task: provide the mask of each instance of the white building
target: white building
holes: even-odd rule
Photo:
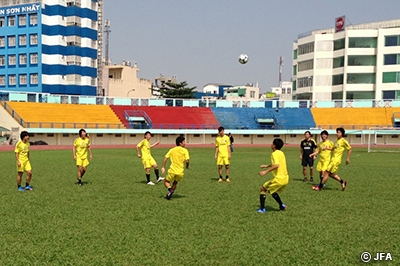
[[[258,100],[259,98],[259,87],[252,84],[246,84],[248,85],[239,86],[225,87],[223,90],[223,95],[224,99],[231,100],[237,99],[250,100]]]
[[[292,75],[294,96],[299,100],[304,99],[314,100],[357,99],[373,99],[377,100],[388,99],[400,99],[400,19],[348,26],[344,26],[344,16],[336,20],[336,27],[322,30],[315,30],[306,34],[299,35],[297,40],[293,45],[293,69]]]
[[[271,92],[275,93],[276,97],[280,98],[278,99],[281,100],[292,100],[292,92],[293,94],[292,87],[292,82],[290,81],[283,81],[279,87],[271,87]]]

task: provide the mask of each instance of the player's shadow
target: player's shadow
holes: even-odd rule
[[[209,179],[212,181],[218,181],[220,179],[218,178],[213,177]]]
[[[92,183],[88,181],[87,181],[82,181],[83,186],[84,185],[88,185]],[[75,185],[78,185],[77,181],[76,183],[75,181]]]
[[[270,212],[277,212],[282,211],[278,208],[271,207],[269,206],[265,206],[266,211],[267,213]],[[255,209],[255,213],[259,207],[259,205],[254,205],[255,207],[254,211]]]
[[[186,197],[185,195],[176,194],[174,193],[171,198],[170,200],[183,198],[187,198]],[[165,195],[159,197],[162,198],[166,200],[167,200],[165,197]]]

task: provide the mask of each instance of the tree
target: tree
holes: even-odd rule
[[[181,81],[183,82],[177,83],[165,82],[164,85],[167,85],[161,88],[160,87],[160,91],[161,97],[166,98],[187,98],[192,99],[190,98],[195,98],[194,91],[197,87],[193,87],[191,88],[186,86],[188,85],[186,81]]]

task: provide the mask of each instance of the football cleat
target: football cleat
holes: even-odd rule
[[[317,185],[316,185],[311,187],[313,190],[320,191],[323,189],[321,188]]]
[[[221,177],[218,181],[219,183],[223,182],[223,179]]]
[[[151,181],[150,181],[146,184],[149,185],[156,185]]]
[[[342,191],[344,191],[347,185],[347,181],[343,180],[343,183],[341,184],[342,186]]]
[[[30,186],[26,186],[25,189],[26,190],[31,191],[34,189]]]
[[[307,178],[305,177],[303,180],[303,182],[307,182]]]
[[[22,191],[21,192],[25,190],[24,187],[18,187],[18,191]]]
[[[226,181],[228,183],[230,183],[231,182],[229,178],[227,178]]]
[[[157,181],[158,182],[160,182],[164,180],[166,178],[160,177],[159,177]]]
[[[288,207],[284,204],[283,204],[280,206],[280,210],[286,210],[287,208]]]
[[[266,209],[265,208],[263,209],[259,208],[258,210],[257,208],[257,213],[266,213]]]

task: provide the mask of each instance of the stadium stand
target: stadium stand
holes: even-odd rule
[[[214,113],[221,125],[227,128],[234,129],[307,129],[315,127],[315,123],[309,108],[288,108],[284,109],[262,108],[213,108]]]
[[[277,117],[277,121],[276,128],[279,129],[308,129],[315,128],[316,124],[313,116],[309,108],[281,108],[275,110],[275,116]]]
[[[124,128],[124,126],[108,105],[87,105],[65,104],[35,103],[33,102],[7,102],[7,110],[14,118],[17,113],[19,122],[23,126],[29,128],[108,128]]]
[[[371,127],[393,127],[393,119],[392,117],[394,112],[399,112],[400,108],[312,108],[311,111],[315,120],[317,127],[327,129],[334,129],[337,127],[342,126],[348,129],[367,129]]]
[[[111,108],[122,123],[130,128],[137,128],[140,124],[144,128],[167,129],[214,129],[218,127],[218,122],[210,108],[202,107],[176,107],[144,106],[132,106],[110,105]],[[139,124],[138,121],[142,121]]]

